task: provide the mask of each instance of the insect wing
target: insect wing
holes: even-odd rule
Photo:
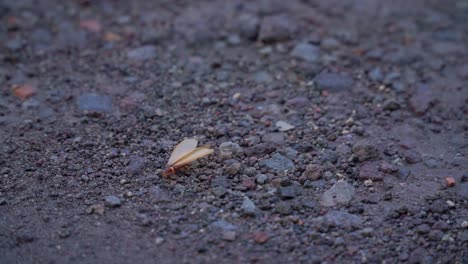
[[[196,139],[185,139],[176,146],[171,155],[167,164],[172,165],[189,153],[194,150],[196,149],[198,142]]]
[[[214,152],[214,150],[203,147],[200,147],[193,150],[193,151],[185,156],[181,159],[177,160],[172,166],[176,167],[180,167],[185,165],[193,161],[208,155]]]

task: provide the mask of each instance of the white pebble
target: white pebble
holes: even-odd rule
[[[283,132],[291,130],[295,128],[294,126],[284,121],[278,121],[277,123],[276,121],[276,126],[279,130]]]
[[[468,228],[468,221],[466,220],[462,222],[461,225],[462,228]]]
[[[364,181],[364,185],[367,187],[369,187],[373,185],[373,181],[369,179]]]
[[[448,206],[452,208],[455,207],[455,203],[453,201],[449,200],[448,200],[445,202],[449,205]]]

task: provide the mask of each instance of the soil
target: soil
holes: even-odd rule
[[[309,0],[209,1],[99,1],[17,0],[0,2],[0,263],[468,263],[468,27],[468,6],[466,0],[434,1]],[[216,151],[166,179],[161,176],[173,147],[182,140],[193,136]]]

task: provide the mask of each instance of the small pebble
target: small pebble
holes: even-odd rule
[[[454,208],[455,207],[455,203],[453,201],[449,200],[446,201],[447,205],[451,208]]]
[[[258,174],[256,177],[256,182],[259,184],[265,184],[267,182],[268,178],[268,176],[264,174]]]
[[[164,242],[164,238],[160,237],[158,237],[155,239],[155,243],[158,245],[162,244]]]
[[[146,46],[142,46],[128,51],[127,56],[129,59],[137,61],[142,61],[146,60],[153,59],[156,57],[156,47],[152,45],[148,45]]]
[[[315,46],[308,43],[298,43],[291,52],[291,56],[308,62],[315,62],[319,59],[320,55],[319,52],[319,48]]]
[[[224,231],[222,235],[222,239],[228,241],[233,241],[235,240],[237,235],[235,231]]]
[[[293,211],[293,209],[290,203],[288,202],[279,202],[276,206],[276,212],[282,215],[290,215]]]
[[[219,186],[212,188],[212,192],[215,196],[220,197],[224,196],[225,195],[227,191],[225,187]]]
[[[364,185],[367,187],[369,187],[373,185],[373,181],[369,179],[364,181]]]
[[[284,132],[287,131],[291,130],[295,128],[294,126],[284,121],[278,121],[277,123],[276,121],[276,126],[279,130],[280,131]]]
[[[112,208],[121,206],[121,200],[117,197],[113,195],[110,195],[105,198],[105,205],[108,207]]]
[[[245,197],[241,207],[243,213],[247,216],[255,216],[257,209],[255,205],[252,200],[247,197]]]
[[[220,156],[224,159],[228,159],[242,152],[242,148],[239,145],[239,144],[232,142],[225,142],[221,144],[219,148],[220,152]]]
[[[456,182],[454,178],[449,176],[448,175],[445,179],[445,180],[447,187],[451,187],[455,186]]]
[[[262,244],[266,242],[269,238],[268,234],[264,232],[254,232],[253,235],[253,240],[257,243]]]
[[[468,228],[468,221],[466,220],[462,222],[461,225],[462,228]]]
[[[96,204],[92,205],[86,209],[86,213],[89,214],[93,214],[103,215],[105,211],[105,208],[103,204]]]

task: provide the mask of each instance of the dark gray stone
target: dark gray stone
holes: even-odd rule
[[[278,193],[281,199],[285,200],[286,199],[292,199],[296,197],[297,195],[301,193],[300,186],[293,184],[293,185],[282,187],[281,186],[278,190]]]
[[[284,215],[290,215],[293,211],[293,209],[290,203],[288,202],[280,201],[276,206],[276,212],[281,214]]]
[[[339,211],[329,211],[326,215],[316,218],[316,221],[323,224],[333,227],[335,227],[347,229],[356,229],[361,227],[363,222],[362,218],[359,216],[345,212]]]
[[[369,160],[374,160],[378,158],[379,156],[379,152],[376,146],[370,142],[365,141],[361,141],[353,145],[352,150],[353,153],[356,159],[361,162]]]
[[[375,82],[380,82],[384,79],[383,74],[380,68],[375,68],[370,71],[369,71],[368,75],[371,80]]]
[[[323,72],[319,74],[319,75],[315,77],[314,81],[318,87],[319,89],[323,89],[328,91],[331,92],[338,92],[351,89],[354,82],[352,78],[345,74],[335,73],[329,73]]]
[[[244,215],[251,216],[255,216],[256,212],[257,212],[257,208],[253,202],[252,200],[251,200],[247,197],[245,197],[242,204],[241,208]]]
[[[215,196],[220,197],[224,196],[225,195],[227,191],[226,188],[222,187],[223,186],[220,186],[212,188],[212,192]]]
[[[360,168],[359,175],[359,179],[364,181],[369,179],[375,181],[382,181],[384,177],[384,174],[379,170],[379,166],[377,162],[365,162]]]
[[[156,56],[156,47],[152,45],[147,45],[145,46],[139,47],[131,50],[127,53],[127,57],[132,60],[141,61],[147,60],[150,59],[154,59]]]
[[[276,15],[272,16],[265,17],[261,22],[259,35],[258,37],[260,41],[265,42],[269,42],[267,43],[281,41],[290,39],[294,33],[297,29],[296,23],[286,15]]]
[[[307,43],[298,43],[291,52],[291,56],[295,58],[301,59],[308,62],[316,62],[319,58],[320,54],[320,49],[314,45]]]
[[[105,197],[105,205],[112,208],[121,206],[121,200],[117,197],[113,195],[110,195]]]
[[[285,137],[284,133],[267,133],[262,137],[262,141],[266,143],[271,143],[279,145],[283,145],[285,142]]]
[[[430,108],[433,105],[434,101],[434,97],[433,97],[431,88],[427,85],[423,84],[421,84],[416,87],[416,89],[413,94],[410,98],[409,101],[409,105],[413,112],[417,115],[424,115]]]
[[[105,95],[102,95],[94,93],[87,93],[79,96],[78,96],[76,101],[79,109],[83,111],[100,112],[110,112],[112,109],[112,101],[110,97]]]
[[[260,165],[268,168],[269,169],[276,171],[283,171],[287,170],[289,171],[293,171],[295,170],[295,166],[293,162],[285,157],[278,153],[274,153],[271,158],[264,160],[260,162]]]
[[[148,162],[146,158],[140,156],[134,155],[133,155],[129,157],[129,164],[126,168],[127,172],[131,174],[137,174],[143,170],[147,163]]]
[[[456,185],[456,191],[457,195],[461,197],[463,199],[468,199],[468,182],[462,182]]]
[[[250,40],[254,40],[257,36],[259,31],[260,19],[256,16],[251,14],[245,13],[244,13],[240,15],[236,21],[237,23],[237,28],[240,35],[241,36],[245,38]]]
[[[224,220],[219,220],[210,224],[210,227],[216,229],[220,229],[224,231],[230,231],[238,229],[236,228],[238,227]]]
[[[157,186],[156,186],[149,189],[149,194],[151,198],[154,202],[170,202],[171,200],[168,193],[164,190]]]
[[[267,182],[268,178],[268,176],[264,174],[259,174],[256,176],[256,180],[257,184],[265,184]]]
[[[328,190],[322,195],[322,198],[320,203],[324,206],[328,207],[335,206],[341,204],[347,204],[351,201],[355,194],[355,188],[351,185],[345,181],[341,180],[337,182]]]

